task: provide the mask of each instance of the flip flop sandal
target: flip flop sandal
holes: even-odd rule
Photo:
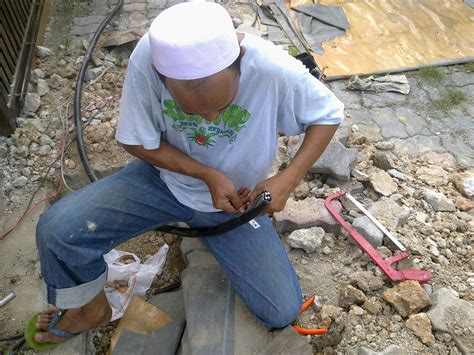
[[[42,314],[42,312],[39,312],[32,317],[27,324],[25,331],[25,341],[32,349],[40,351],[48,350],[53,348],[62,343],[62,341],[55,343],[39,343],[33,338],[38,331],[36,324],[38,316]],[[47,332],[62,338],[66,340],[80,334],[81,333],[74,334],[61,330],[55,328],[57,324],[62,317],[65,313],[65,310],[60,310],[53,318],[46,331]]]

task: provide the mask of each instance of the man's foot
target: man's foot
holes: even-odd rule
[[[108,303],[104,292],[102,291],[88,304],[78,309],[71,309],[67,310],[58,322],[55,329],[62,330],[72,334],[80,333],[106,324],[110,321],[112,313],[111,309]],[[37,317],[36,328],[38,331],[33,338],[39,343],[56,343],[64,340],[65,339],[47,332],[48,327],[54,316],[58,313],[58,309],[50,309],[45,311]]]

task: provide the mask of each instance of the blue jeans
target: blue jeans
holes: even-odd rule
[[[45,285],[45,291],[48,303],[67,309],[80,307],[91,301],[105,286],[107,270],[103,255],[124,241],[171,222],[181,221],[191,226],[203,226],[219,224],[233,216],[224,212],[208,213],[196,211],[178,202],[162,180],[158,170],[146,162],[136,160],[117,173],[85,187],[63,198],[53,205],[41,216],[37,226],[36,238]],[[298,316],[302,298],[299,282],[283,246],[268,217],[262,216],[256,219],[261,228],[255,229],[248,223],[222,235],[201,239],[226,273],[237,293],[256,316],[269,327],[284,327]]]

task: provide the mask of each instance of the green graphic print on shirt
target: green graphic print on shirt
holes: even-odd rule
[[[213,146],[216,142],[215,138],[227,138],[230,145],[235,141],[240,130],[245,127],[251,115],[248,111],[241,108],[240,106],[233,104],[228,107],[216,118],[212,121],[208,121],[204,119],[199,115],[192,115],[184,113],[177,105],[174,100],[164,100],[164,108],[163,113],[173,120],[172,126],[176,131],[185,132],[187,137],[197,144],[207,147]]]

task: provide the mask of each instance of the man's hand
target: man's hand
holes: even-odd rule
[[[231,179],[224,174],[214,169],[209,172],[203,180],[204,180],[208,187],[212,198],[213,207],[217,209],[221,209],[229,213],[236,213],[238,212],[243,213],[245,209],[244,205],[247,201],[248,192],[244,193],[249,190],[243,187],[237,191],[234,184]]]
[[[255,200],[260,193],[264,190],[269,191],[272,197],[272,202],[265,212],[265,213],[269,213],[278,212],[283,210],[290,195],[294,188],[295,181],[285,174],[283,173],[265,180],[256,185],[249,197],[251,201]]]

